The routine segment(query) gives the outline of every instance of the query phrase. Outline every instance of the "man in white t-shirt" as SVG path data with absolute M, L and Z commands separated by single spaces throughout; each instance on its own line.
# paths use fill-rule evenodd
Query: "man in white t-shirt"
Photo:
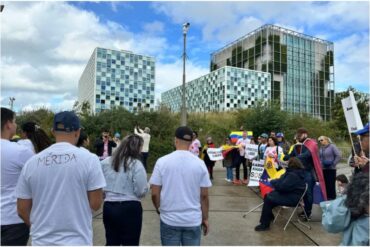
M 160 228 L 162 245 L 200 245 L 201 233 L 201 227 L 205 236 L 208 234 L 209 227 L 208 218 L 209 201 L 208 196 L 208 188 L 212 186 L 206 167 L 203 161 L 189 152 L 189 146 L 192 140 L 192 130 L 187 127 L 179 127 L 175 133 L 175 141 L 176 151 L 160 158 L 155 165 L 154 170 L 149 182 L 152 189 L 152 200 L 158 214 L 160 214 Z
M 238 140 L 235 145 L 239 145 L 239 151 L 240 157 L 239 155 L 239 160 L 235 165 L 236 175 L 236 179 L 232 182 L 235 184 L 247 184 L 248 182 L 248 173 L 245 155 L 245 149 L 246 145 L 250 143 L 250 139 L 247 136 L 247 131 L 243 131 L 242 138 L 238 139 Z M 240 164 L 243 164 L 243 179 L 241 182 L 240 177 Z
M 18 215 L 16 202 L 15 191 L 16 185 L 24 165 L 29 158 L 33 156 L 33 153 L 30 149 L 15 142 L 10 142 L 11 137 L 16 133 L 17 125 L 15 121 L 15 113 L 9 109 L 1 107 L 1 143 L 0 147 L 1 155 L 1 246 L 10 245 L 17 245 L 15 246 L 27 245 L 29 234 L 29 228 Z
M 92 211 L 99 209 L 103 200 L 102 188 L 106 185 L 99 160 L 97 156 L 75 146 L 80 134 L 80 121 L 74 112 L 63 111 L 54 116 L 53 133 L 57 143 L 34 156 L 28 161 L 23 169 L 16 188 L 18 213 L 25 223 L 31 227 L 30 233 L 33 245 L 92 245 L 93 236 L 92 231 Z

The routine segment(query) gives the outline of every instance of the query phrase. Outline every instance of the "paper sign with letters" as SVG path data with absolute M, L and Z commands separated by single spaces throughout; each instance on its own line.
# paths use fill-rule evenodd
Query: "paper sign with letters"
M 222 148 L 208 148 L 207 151 L 207 153 L 211 161 L 215 161 L 222 160 L 224 159 L 222 153 Z
M 348 129 L 350 133 L 354 132 L 363 128 L 363 126 L 359 113 L 355 99 L 352 91 L 349 92 L 349 97 L 342 99 L 342 104 L 345 117 L 347 123 Z
M 255 186 L 259 186 L 259 181 L 262 174 L 264 170 L 264 161 L 262 160 L 258 161 L 254 160 L 252 163 L 252 166 L 250 174 L 248 186 L 251 187 Z
M 256 158 L 258 154 L 258 145 L 252 144 L 247 144 L 245 148 L 245 158 L 250 159 L 248 160 L 252 160 Z

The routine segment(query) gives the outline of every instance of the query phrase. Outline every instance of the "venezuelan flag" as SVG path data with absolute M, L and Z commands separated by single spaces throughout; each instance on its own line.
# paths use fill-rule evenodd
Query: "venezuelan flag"
M 238 139 L 242 138 L 243 132 L 244 131 L 232 131 L 229 136 L 232 143 L 234 144 L 236 143 Z M 251 131 L 247 131 L 247 135 L 249 136 L 253 136 L 253 132 Z

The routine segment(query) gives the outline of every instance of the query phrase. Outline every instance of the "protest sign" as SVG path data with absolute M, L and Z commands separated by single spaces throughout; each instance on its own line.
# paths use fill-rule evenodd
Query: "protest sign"
M 211 161 L 215 161 L 222 160 L 224 159 L 222 153 L 222 148 L 208 148 L 207 151 L 207 153 Z
M 259 181 L 262 174 L 264 170 L 264 162 L 263 160 L 259 160 L 259 161 L 254 160 L 252 163 L 252 166 L 250 174 L 248 186 L 251 187 L 255 186 L 259 186 Z
M 245 158 L 250 159 L 248 160 L 252 160 L 256 158 L 258 154 L 258 145 L 252 144 L 247 144 L 245 148 Z
M 363 126 L 359 113 L 355 99 L 352 91 L 349 92 L 349 97 L 342 99 L 342 103 L 343 109 L 349 132 L 350 133 L 354 132 L 363 128 Z

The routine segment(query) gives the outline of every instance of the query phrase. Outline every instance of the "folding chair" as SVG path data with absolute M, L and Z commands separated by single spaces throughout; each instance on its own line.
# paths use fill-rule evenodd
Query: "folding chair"
M 308 189 L 308 184 L 306 183 L 305 189 L 301 197 L 290 216 L 286 224 L 285 225 L 284 230 L 285 232 L 286 228 L 291 220 L 298 207 L 301 207 L 303 211 L 306 218 L 307 220 L 308 218 L 306 212 L 303 206 L 302 205 L 303 199 Z M 298 223 L 299 223 L 304 226 L 311 230 L 311 226 L 302 222 L 298 216 Z M 276 216 L 273 222 L 274 224 L 278 217 L 283 206 L 280 206 L 280 207 Z M 291 208 L 293 207 L 288 207 Z

